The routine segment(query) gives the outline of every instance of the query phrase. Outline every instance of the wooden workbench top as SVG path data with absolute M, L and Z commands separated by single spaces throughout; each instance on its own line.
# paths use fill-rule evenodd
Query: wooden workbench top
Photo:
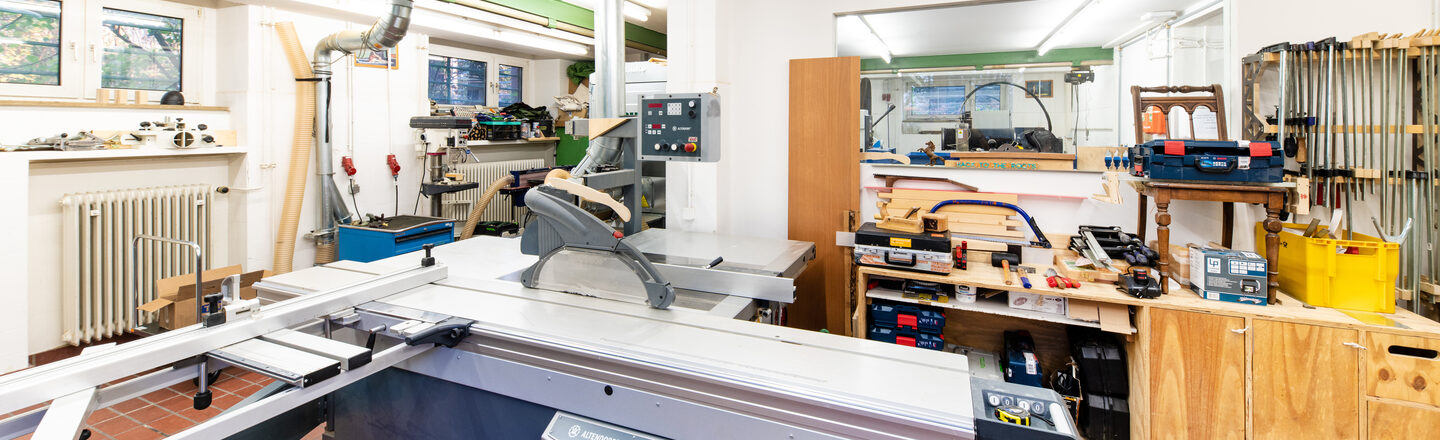
M 948 275 L 943 275 L 865 266 L 857 266 L 863 274 L 993 289 L 1028 292 L 1083 300 L 1245 317 L 1263 318 L 1328 326 L 1352 328 L 1390 333 L 1432 336 L 1440 335 L 1440 324 L 1398 307 L 1395 314 L 1348 312 L 1330 308 L 1308 306 L 1296 299 L 1282 293 L 1278 297 L 1282 303 L 1276 305 L 1260 306 L 1208 300 L 1202 298 L 1188 289 L 1178 289 L 1155 299 L 1140 299 L 1118 291 L 1113 284 L 1085 282 L 1078 288 L 1064 289 L 1051 288 L 1045 284 L 1044 275 L 1051 265 L 1025 265 L 1036 269 L 1037 273 L 1029 275 L 1033 288 L 1025 289 L 1016 276 L 1014 285 L 1005 285 L 1000 268 L 971 262 L 968 270 L 958 270 Z

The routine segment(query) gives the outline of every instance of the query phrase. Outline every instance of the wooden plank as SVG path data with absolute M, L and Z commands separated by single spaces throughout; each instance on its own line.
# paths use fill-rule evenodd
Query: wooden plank
M 1359 342 L 1359 333 L 1354 330 L 1258 319 L 1253 321 L 1253 368 L 1254 434 L 1256 438 L 1306 438 L 1351 439 L 1359 438 L 1358 385 L 1354 379 L 1359 373 L 1359 355 L 1356 349 L 1342 344 Z
M 1153 309 L 1150 316 L 1149 367 L 1149 393 L 1150 437 L 1158 439 L 1186 438 L 1203 439 L 1245 439 L 1245 399 L 1244 378 L 1245 336 L 1229 331 L 1244 327 L 1244 319 L 1170 310 Z
M 1014 215 L 1016 211 L 1006 208 L 993 206 L 973 205 L 947 205 L 940 208 L 939 212 L 950 213 L 948 212 L 978 214 Z M 912 207 L 920 207 L 928 212 L 937 203 L 927 200 L 919 200 L 899 198 L 890 199 L 890 208 L 897 208 L 908 209 Z
M 1125 341 L 1128 377 L 1130 382 L 1128 402 L 1130 413 L 1130 433 L 1132 438 L 1142 440 L 1151 438 L 1149 400 L 1150 380 L 1149 376 L 1151 355 L 1149 349 L 1151 345 L 1151 315 L 1152 307 L 1135 307 L 1135 322 L 1137 333 Z
M 1075 169 L 1089 171 L 1114 171 L 1119 170 L 1112 163 L 1112 168 L 1105 167 L 1105 159 L 1107 155 L 1126 154 L 1126 149 L 1122 147 L 1079 146 L 1077 149 Z
M 946 211 L 942 207 L 942 211 L 937 213 L 945 215 L 952 224 L 957 223 L 983 225 L 998 225 L 1017 228 L 1026 227 L 1025 223 L 1020 220 L 1008 218 L 1009 216 L 998 214 L 970 214 Z M 910 207 L 899 207 L 892 205 L 877 214 L 877 220 L 883 219 L 883 215 L 904 215 L 909 211 Z
M 84 101 L 41 101 L 19 100 L 0 100 L 0 107 L 40 107 L 63 108 L 92 108 L 115 109 L 143 109 L 173 111 L 178 110 L 207 111 L 229 111 L 229 107 L 221 106 L 181 105 L 141 104 L 115 104 Z
M 1022 238 L 1026 236 L 1025 232 L 1017 230 L 1010 229 L 1006 226 L 996 225 L 982 225 L 963 223 L 951 223 L 949 229 L 950 232 L 971 235 L 983 235 L 1001 237 Z
M 1040 160 L 1018 159 L 997 159 L 993 160 L 973 159 L 962 159 L 945 161 L 945 167 L 967 169 L 981 169 L 1015 171 L 1068 171 L 1074 169 L 1073 160 Z
M 860 120 L 855 116 L 860 109 L 859 57 L 790 59 L 789 70 L 789 102 L 806 102 L 805 111 L 793 111 L 789 113 L 788 239 L 816 243 L 816 257 L 796 281 L 796 301 L 789 308 L 789 326 L 815 330 L 826 328 L 843 334 L 848 327 L 851 313 L 853 263 L 851 249 L 834 245 L 836 231 L 853 231 L 859 224 L 859 170 Z
M 1436 428 L 1440 426 L 1440 410 L 1395 402 L 1388 402 L 1375 399 L 1367 401 L 1368 439 L 1373 440 L 1405 440 L 1431 438 L 1436 437 Z
M 1375 332 L 1369 332 L 1363 345 L 1368 348 L 1365 355 L 1367 368 L 1366 389 L 1368 395 L 1440 406 L 1440 362 L 1440 358 L 1426 358 L 1404 354 L 1391 353 L 1392 348 L 1403 353 L 1431 353 L 1440 352 L 1440 337 L 1430 338 L 1397 335 Z
M 1075 154 L 1061 153 L 1017 152 L 973 152 L 964 151 L 960 152 L 950 152 L 951 159 L 986 160 L 1003 159 L 1036 160 L 1073 161 L 1077 158 Z
M 893 188 L 889 193 L 881 193 L 877 195 L 881 198 L 894 199 L 927 200 L 932 200 L 936 202 L 957 199 L 980 200 L 1001 202 L 1014 204 L 1018 203 L 1018 195 L 1012 194 L 1000 193 L 954 191 Z

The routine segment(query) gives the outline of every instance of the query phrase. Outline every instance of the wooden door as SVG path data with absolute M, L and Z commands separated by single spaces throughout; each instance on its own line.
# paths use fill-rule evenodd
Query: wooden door
M 1256 438 L 1297 438 L 1352 439 L 1359 438 L 1360 413 L 1359 408 L 1359 350 L 1344 343 L 1357 344 L 1359 335 L 1355 330 L 1262 320 L 1253 320 L 1252 382 L 1253 423 Z
M 1243 439 L 1245 435 L 1245 352 L 1244 319 L 1190 312 L 1159 309 L 1152 309 L 1149 344 L 1150 390 L 1149 403 L 1151 439 Z
M 1440 425 L 1440 411 L 1434 407 L 1398 402 L 1393 403 L 1370 400 L 1368 404 L 1368 440 L 1399 440 L 1436 438 L 1436 430 Z
M 825 328 L 835 333 L 849 334 L 850 295 L 853 258 L 850 248 L 835 245 L 835 232 L 852 230 L 859 202 L 860 96 L 859 57 L 798 59 L 790 61 L 789 110 L 788 237 L 792 240 L 815 242 L 816 258 L 796 281 L 796 301 L 789 309 L 788 319 L 791 326 L 816 330 Z

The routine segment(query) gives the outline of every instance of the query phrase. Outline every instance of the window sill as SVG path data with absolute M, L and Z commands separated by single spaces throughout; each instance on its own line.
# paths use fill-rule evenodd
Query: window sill
M 176 110 L 207 111 L 214 111 L 229 112 L 229 107 L 221 106 L 177 105 L 145 104 L 116 104 L 81 101 L 42 101 L 20 100 L 0 100 L 0 107 L 40 107 L 63 108 L 89 108 L 112 109 L 161 110 L 172 111 Z

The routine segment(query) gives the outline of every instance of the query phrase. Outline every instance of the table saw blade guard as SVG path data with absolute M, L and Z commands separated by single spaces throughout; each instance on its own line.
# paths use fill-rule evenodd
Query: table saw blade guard
M 675 293 L 671 285 L 639 250 L 621 240 L 614 229 L 578 206 L 567 202 L 571 194 L 547 185 L 538 187 L 527 196 L 527 204 L 536 217 L 527 226 L 521 238 L 521 253 L 539 256 L 539 260 L 523 272 L 521 279 L 524 286 L 613 299 L 633 298 L 642 289 L 650 307 L 665 309 L 675 300 Z

